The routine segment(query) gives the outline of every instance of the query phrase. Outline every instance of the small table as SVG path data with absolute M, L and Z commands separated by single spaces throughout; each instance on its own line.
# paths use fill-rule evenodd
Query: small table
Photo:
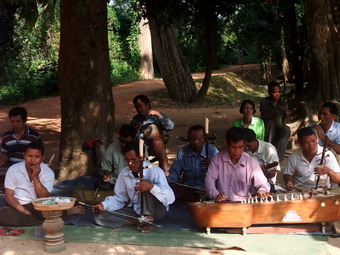
M 32 203 L 35 209 L 41 212 L 45 219 L 43 224 L 43 228 L 46 232 L 45 237 L 45 251 L 51 253 L 56 253 L 61 252 L 66 249 L 64 241 L 64 235 L 61 231 L 64 226 L 64 222 L 62 219 L 63 210 L 67 210 L 73 207 L 76 200 L 76 198 L 70 197 L 59 197 L 62 199 L 68 199 L 72 202 L 67 203 L 47 205 L 42 204 L 44 201 L 57 199 L 55 197 L 48 197 L 44 198 L 41 198 L 33 200 Z

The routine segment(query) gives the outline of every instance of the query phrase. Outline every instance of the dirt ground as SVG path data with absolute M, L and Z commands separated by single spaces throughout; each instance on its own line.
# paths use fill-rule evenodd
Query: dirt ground
M 170 132 L 170 140 L 167 146 L 170 161 L 174 158 L 177 150 L 187 143 L 180 138 L 187 136 L 187 129 L 192 125 L 197 124 L 204 125 L 205 117 L 208 117 L 210 121 L 210 133 L 216 133 L 216 147 L 222 149 L 225 132 L 230 126 L 232 121 L 241 116 L 237 109 L 215 108 L 211 108 L 161 108 L 154 109 L 166 114 L 175 121 L 175 126 L 174 130 Z M 54 163 L 51 168 L 56 169 L 59 155 L 59 141 L 61 128 L 60 97 L 51 97 L 30 101 L 20 105 L 28 110 L 28 120 L 27 124 L 39 132 L 43 138 L 46 149 L 46 153 L 45 162 L 48 162 L 52 154 L 55 154 Z M 66 251 L 60 254 L 92 254 L 95 252 L 98 254 L 162 254 L 211 254 L 212 250 L 185 248 L 163 247 L 155 247 L 124 245 L 86 244 L 79 245 L 72 243 L 68 243 Z M 153 80 L 151 81 L 141 81 L 117 86 L 112 89 L 115 105 L 115 109 L 116 129 L 118 129 L 123 124 L 129 123 L 132 118 L 136 113 L 132 101 L 135 95 L 144 94 L 148 95 L 151 91 L 164 87 L 162 80 Z M 32 241 L 0 239 L 0 253 L 8 255 L 29 254 L 48 254 L 43 252 L 43 241 Z M 11 106 L 0 107 L 0 136 L 10 128 L 10 125 L 7 114 Z M 231 66 L 213 73 L 219 75 L 229 71 L 239 71 L 241 66 Z M 340 247 L 338 238 L 333 240 L 330 248 L 335 250 L 334 254 L 340 254 L 340 250 L 333 246 Z M 219 251 L 215 253 L 226 254 L 242 254 L 245 252 L 239 251 Z M 243 69 L 253 69 L 258 68 L 258 65 L 245 65 Z M 204 77 L 202 73 L 192 74 L 195 79 Z M 115 135 L 116 130 L 112 134 Z

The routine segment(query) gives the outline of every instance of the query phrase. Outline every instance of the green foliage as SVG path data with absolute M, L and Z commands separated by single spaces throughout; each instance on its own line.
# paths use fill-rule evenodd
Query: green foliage
M 138 13 L 127 2 L 118 4 L 108 7 L 108 30 L 109 50 L 111 65 L 111 80 L 113 85 L 134 81 L 139 79 L 139 73 L 140 53 L 138 45 L 138 36 L 139 30 L 137 20 Z
M 59 38 L 59 22 L 48 19 L 44 16 L 39 17 L 34 28 L 31 30 L 28 24 L 17 16 L 16 19 L 16 25 L 14 31 L 14 46 L 11 51 L 7 53 L 9 57 L 4 69 L 5 73 L 0 85 L 0 104 L 5 105 L 14 104 L 25 101 L 46 96 L 53 96 L 58 94 L 59 88 L 57 84 L 57 66 Z

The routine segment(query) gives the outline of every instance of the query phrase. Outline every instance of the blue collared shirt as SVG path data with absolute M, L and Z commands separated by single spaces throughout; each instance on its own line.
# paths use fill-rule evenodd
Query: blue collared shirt
M 183 184 L 197 188 L 205 188 L 204 182 L 206 173 L 205 175 L 206 170 L 202 169 L 201 162 L 206 159 L 206 145 L 203 146 L 200 154 L 198 157 L 189 144 L 181 148 L 177 153 L 176 158 L 173 164 L 170 169 L 170 173 L 167 178 L 176 183 L 180 180 L 183 174 Z M 218 152 L 217 148 L 209 143 L 208 151 L 208 155 L 210 159 L 214 157 Z
M 340 123 L 333 121 L 331 127 L 326 132 L 322 131 L 323 135 L 327 135 L 329 140 L 330 140 L 337 144 L 340 144 Z M 321 139 L 319 139 L 319 145 L 323 147 L 324 143 L 325 142 Z

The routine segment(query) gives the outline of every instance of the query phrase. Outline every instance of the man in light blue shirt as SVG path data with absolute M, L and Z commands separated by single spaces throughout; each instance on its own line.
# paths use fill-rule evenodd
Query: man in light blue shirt
M 331 148 L 338 154 L 340 154 L 340 123 L 336 122 L 335 119 L 337 118 L 338 112 L 337 106 L 333 103 L 329 102 L 325 102 L 321 107 L 319 113 L 319 120 L 321 120 L 321 124 L 313 127 L 317 130 L 317 134 L 319 138 L 319 145 L 324 147 L 324 142 L 327 134 L 328 138 L 327 146 Z
M 138 218 L 141 216 L 149 222 L 158 221 L 164 217 L 170 205 L 174 200 L 174 194 L 167 182 L 164 173 L 161 168 L 152 165 L 148 162 L 143 162 L 143 158 L 139 157 L 139 150 L 138 143 L 134 142 L 128 142 L 123 150 L 126 162 L 128 166 L 122 169 L 118 177 L 114 190 L 115 195 L 107 197 L 103 202 L 92 206 L 92 210 L 99 213 L 94 215 L 94 219 L 97 224 L 106 227 L 116 228 L 126 225 L 136 224 L 136 219 L 135 221 L 130 217 Z M 150 232 L 154 229 L 152 224 L 147 224 L 142 222 L 137 224 L 137 229 L 143 232 Z M 140 179 L 140 171 L 143 166 L 143 180 Z M 141 194 L 143 194 L 143 207 L 141 204 Z
M 208 144 L 208 152 L 207 154 L 206 136 L 204 127 L 197 125 L 189 128 L 188 135 L 189 144 L 180 149 L 177 153 L 176 158 L 173 164 L 170 168 L 170 173 L 167 178 L 169 182 L 175 184 L 179 182 L 190 187 L 185 187 L 178 185 L 172 185 L 176 199 L 176 203 L 184 203 L 197 201 L 200 198 L 194 188 L 201 189 L 205 188 L 204 182 L 207 169 L 211 158 L 218 153 L 217 148 L 211 144 Z

